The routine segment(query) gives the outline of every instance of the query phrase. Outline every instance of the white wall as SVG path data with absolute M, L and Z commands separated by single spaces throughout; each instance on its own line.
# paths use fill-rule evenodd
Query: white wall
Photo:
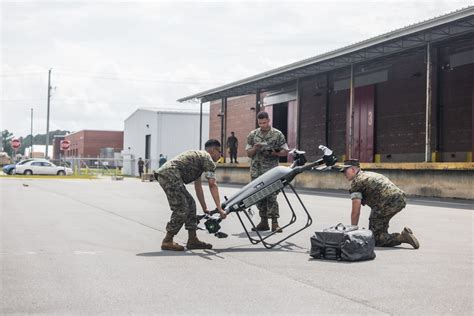
M 145 135 L 151 134 L 151 142 L 150 155 L 151 161 L 148 170 L 153 170 L 158 168 L 158 162 L 159 154 L 164 154 L 169 160 L 184 151 L 192 149 L 199 149 L 199 113 L 182 113 L 139 109 L 125 121 L 124 132 L 124 149 L 122 153 L 124 157 L 123 173 L 127 175 L 138 175 L 137 161 L 139 157 L 145 158 Z M 209 113 L 203 113 L 202 138 L 203 145 L 209 136 Z
M 138 175 L 138 171 L 137 162 L 139 157 L 145 158 L 145 135 L 151 134 L 151 141 L 153 144 L 153 135 L 156 135 L 157 125 L 157 111 L 137 110 L 125 121 L 124 128 L 124 145 L 123 150 L 124 160 L 123 173 L 127 175 Z
M 181 113 L 159 113 L 158 118 L 161 133 L 158 134 L 157 151 L 157 157 L 162 154 L 168 157 L 168 160 L 185 151 L 195 149 L 199 149 L 199 114 Z M 202 148 L 209 135 L 209 116 L 207 113 L 203 115 Z

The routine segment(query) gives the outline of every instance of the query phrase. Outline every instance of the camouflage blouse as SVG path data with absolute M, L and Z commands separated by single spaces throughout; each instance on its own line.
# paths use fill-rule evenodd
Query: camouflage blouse
M 278 165 L 279 157 L 270 155 L 272 149 L 282 150 L 283 149 L 288 150 L 288 146 L 282 132 L 277 129 L 272 127 L 268 132 L 262 132 L 260 128 L 251 131 L 247 138 L 246 150 L 252 148 L 255 144 L 259 143 L 263 144 L 262 148 L 256 152 L 255 156 L 251 160 L 250 171 L 252 179 L 261 175 L 267 171 Z
M 386 177 L 380 174 L 372 172 L 368 172 L 360 170 L 352 181 L 350 191 L 351 195 L 351 199 L 360 199 L 363 205 L 367 205 L 372 208 L 377 207 L 383 207 L 405 196 L 405 193 Z
M 190 150 L 180 154 L 163 165 L 158 171 L 159 174 L 163 174 L 170 172 L 178 173 L 185 184 L 191 183 L 200 177 L 204 171 L 206 178 L 215 178 L 215 174 L 216 166 L 210 155 L 207 151 Z

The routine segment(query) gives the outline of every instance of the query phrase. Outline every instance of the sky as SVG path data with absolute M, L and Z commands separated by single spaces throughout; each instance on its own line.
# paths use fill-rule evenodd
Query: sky
M 418 1 L 396 0 L 350 1 L 346 0 L 316 1 L 107 1 L 41 1 L 0 1 L 0 23 L 1 63 L 0 86 L 1 95 L 0 130 L 8 129 L 16 137 L 29 135 L 31 126 L 30 113 L 33 108 L 33 134 L 46 134 L 48 72 L 51 68 L 50 131 L 57 129 L 75 131 L 86 129 L 107 130 L 123 130 L 124 120 L 140 107 L 199 109 L 199 103 L 177 103 L 178 99 L 345 46 L 394 30 L 472 5 L 474 0 L 422 0 Z

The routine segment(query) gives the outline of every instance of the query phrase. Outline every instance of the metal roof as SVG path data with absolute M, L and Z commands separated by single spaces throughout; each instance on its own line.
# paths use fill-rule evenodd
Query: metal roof
M 182 115 L 193 114 L 200 115 L 200 110 L 188 109 L 181 109 L 165 108 L 143 107 L 139 107 L 127 117 L 124 121 L 128 120 L 136 114 L 137 112 L 142 111 L 152 112 L 158 114 L 158 113 L 163 114 L 184 114 Z M 202 114 L 205 115 L 209 115 L 209 110 L 203 109 Z
M 474 32 L 474 5 L 465 8 L 377 36 L 348 46 L 277 68 L 215 88 L 179 99 L 178 102 L 190 101 L 195 99 L 206 102 L 222 98 L 256 93 L 257 89 L 266 88 L 301 78 L 326 72 L 353 64 L 423 46 L 428 43 L 437 42 L 449 38 Z

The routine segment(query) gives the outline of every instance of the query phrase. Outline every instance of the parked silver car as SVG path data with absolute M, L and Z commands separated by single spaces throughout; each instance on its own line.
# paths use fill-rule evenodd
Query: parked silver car
M 16 174 L 33 175 L 33 174 L 42 175 L 72 175 L 73 173 L 72 169 L 67 167 L 58 166 L 45 159 L 34 159 L 36 160 L 29 161 L 21 165 L 17 165 L 15 171 Z

